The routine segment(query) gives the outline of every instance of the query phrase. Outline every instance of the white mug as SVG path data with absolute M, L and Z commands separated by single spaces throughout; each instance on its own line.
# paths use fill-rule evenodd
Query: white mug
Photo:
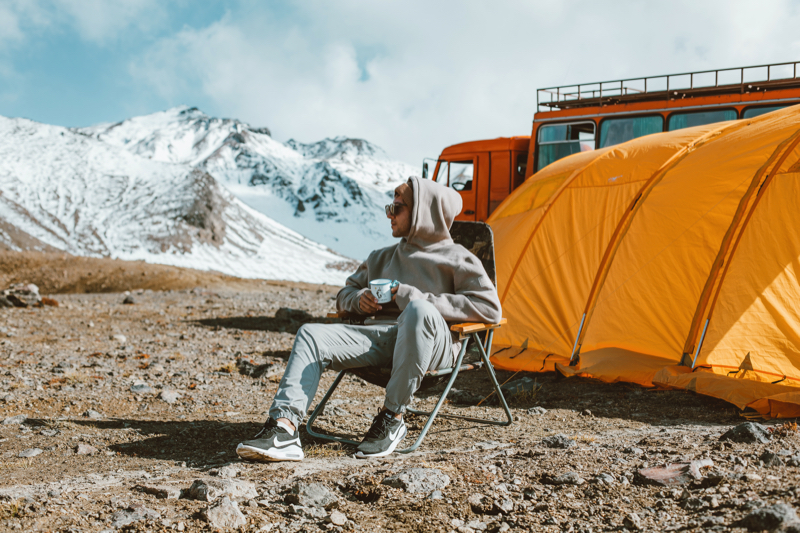
M 399 282 L 396 280 L 393 281 L 388 279 L 376 279 L 369 282 L 371 294 L 372 293 L 380 304 L 392 302 L 392 296 L 391 289 L 398 286 Z

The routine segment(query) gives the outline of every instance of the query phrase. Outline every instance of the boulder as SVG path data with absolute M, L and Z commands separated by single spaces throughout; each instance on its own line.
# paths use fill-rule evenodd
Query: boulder
M 754 510 L 740 520 L 731 524 L 736 527 L 743 527 L 751 531 L 773 531 L 778 529 L 800 521 L 795 511 L 790 505 L 783 503 L 776 503 L 776 504 Z
M 307 483 L 299 482 L 293 486 L 290 493 L 286 495 L 285 502 L 289 504 L 293 504 L 304 507 L 314 507 L 327 509 L 335 506 L 338 502 L 336 495 L 323 485 L 318 483 Z
M 244 499 L 253 499 L 259 497 L 253 482 L 241 480 L 217 479 L 210 479 L 206 480 L 195 480 L 191 487 L 187 490 L 187 498 L 210 502 L 224 496 L 237 500 Z
M 245 517 L 239 509 L 238 505 L 228 497 L 224 496 L 202 511 L 202 516 L 212 527 L 222 529 L 236 529 L 246 525 L 247 521 Z
M 542 444 L 548 448 L 565 449 L 569 448 L 576 445 L 576 442 L 565 435 L 561 434 L 558 434 L 553 436 L 542 438 Z
M 771 436 L 765 427 L 760 424 L 752 422 L 745 422 L 732 428 L 720 436 L 719 440 L 724 441 L 729 441 L 741 443 L 769 443 Z
M 450 477 L 442 472 L 438 469 L 424 468 L 411 468 L 403 470 L 399 473 L 384 479 L 382 484 L 397 488 L 402 489 L 409 493 L 429 493 L 435 490 L 439 490 L 449 485 L 450 481 Z

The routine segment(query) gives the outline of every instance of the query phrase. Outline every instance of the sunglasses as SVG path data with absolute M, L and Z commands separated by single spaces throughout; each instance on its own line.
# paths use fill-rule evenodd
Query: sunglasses
M 401 207 L 407 206 L 407 204 L 401 203 L 393 203 L 385 205 L 385 211 L 387 216 L 396 216 L 399 211 Z

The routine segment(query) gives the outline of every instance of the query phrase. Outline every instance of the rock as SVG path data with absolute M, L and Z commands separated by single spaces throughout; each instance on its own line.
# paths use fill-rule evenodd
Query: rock
M 440 500 L 445 498 L 440 490 L 435 490 L 429 494 L 427 498 L 427 499 L 432 500 Z
M 83 416 L 92 419 L 101 419 L 105 416 L 99 412 L 91 409 L 86 411 L 81 415 Z
M 176 499 L 180 498 L 182 492 L 180 488 L 175 486 L 163 485 L 142 484 L 136 486 L 136 489 L 161 499 Z
M 213 479 L 207 480 L 195 480 L 191 487 L 187 490 L 187 498 L 210 502 L 224 496 L 234 499 L 251 499 L 259 497 L 253 482 L 241 480 Z
M 52 370 L 52 372 L 58 374 L 62 374 L 66 372 L 71 371 L 75 369 L 75 365 L 71 362 L 67 361 L 60 361 Z
M 508 498 L 502 498 L 493 502 L 493 510 L 496 510 L 503 514 L 509 514 L 513 512 L 514 508 L 514 504 L 512 500 Z
M 110 336 L 110 340 L 113 340 L 121 344 L 125 343 L 127 340 L 126 336 L 125 336 L 121 334 L 117 334 Z
M 641 529 L 641 520 L 638 514 L 633 512 L 626 515 L 623 520 L 623 524 L 626 528 L 636 530 Z
M 117 511 L 113 513 L 111 518 L 112 526 L 118 529 L 143 519 L 156 520 L 161 518 L 159 513 L 140 504 L 132 504 L 129 508 Z
M 40 431 L 40 434 L 46 437 L 54 437 L 60 434 L 60 431 L 55 429 L 44 429 Z
M 162 390 L 160 394 L 159 393 L 159 398 L 163 401 L 169 404 L 174 404 L 182 397 L 180 393 L 176 391 L 172 390 Z
M 600 473 L 593 478 L 592 481 L 594 483 L 609 485 L 615 484 L 616 480 L 612 474 L 608 473 Z
M 514 508 L 514 502 L 510 499 L 506 498 L 494 499 L 484 495 L 475 493 L 469 496 L 467 501 L 474 513 L 479 514 L 495 515 L 500 514 L 509 514 L 513 512 Z
M 18 457 L 23 458 L 29 458 L 37 456 L 42 453 L 43 453 L 43 450 L 38 448 L 29 448 L 18 453 Z
M 326 517 L 326 513 L 324 509 L 320 507 L 315 507 L 303 506 L 294 504 L 290 504 L 289 509 L 291 513 L 313 519 L 318 519 Z
M 525 393 L 535 393 L 542 386 L 535 381 L 535 380 L 528 377 L 524 377 L 505 384 L 506 385 L 501 386 L 503 393 L 506 397 L 511 397 Z
M 7 298 L 4 295 L 0 294 L 0 308 L 13 308 L 14 304 Z
M 591 411 L 589 409 L 585 409 L 580 412 L 581 416 L 584 416 L 589 417 L 593 416 Z
M 759 475 L 755 473 L 745 473 L 742 478 L 749 482 L 761 481 L 762 477 Z
M 627 454 L 640 455 L 644 454 L 644 450 L 640 448 L 636 447 L 627 447 L 622 451 Z
M 294 309 L 293 308 L 280 308 L 274 315 L 277 320 L 289 322 L 297 322 L 303 324 L 313 320 L 313 316 L 305 310 Z
M 491 514 L 493 510 L 493 501 L 488 497 L 478 493 L 468 496 L 467 502 L 472 510 L 476 514 Z
M 766 450 L 760 455 L 759 459 L 763 462 L 765 466 L 783 466 L 784 464 L 782 459 L 776 454 L 768 450 Z
M 565 435 L 561 434 L 559 434 L 552 436 L 543 438 L 541 443 L 545 446 L 549 448 L 566 449 L 576 445 L 576 442 Z
M 526 414 L 533 415 L 542 415 L 547 413 L 546 409 L 540 406 L 536 406 L 528 409 Z
M 232 501 L 229 497 L 225 496 L 202 511 L 202 516 L 212 527 L 222 529 L 236 529 L 246 525 L 247 521 L 245 517 L 241 512 L 236 502 Z
M 219 468 L 216 473 L 217 476 L 223 478 L 234 478 L 238 476 L 239 472 L 239 468 L 234 465 L 226 465 Z
M 483 398 L 481 395 L 473 393 L 469 391 L 455 389 L 451 389 L 449 393 L 447 399 L 456 404 L 465 405 L 474 405 L 480 402 Z
M 267 363 L 259 365 L 254 364 L 253 362 L 244 358 L 239 358 L 236 362 L 236 366 L 240 374 L 258 379 L 263 378 L 268 378 L 279 374 L 283 371 L 283 367 L 277 364 Z
M 9 289 L 3 290 L 0 294 L 15 307 L 37 307 L 42 305 L 38 287 L 33 284 L 13 284 Z
M 714 462 L 709 459 L 696 460 L 688 463 L 676 463 L 661 467 L 655 467 L 638 470 L 634 476 L 634 480 L 637 484 L 646 485 L 669 486 L 684 485 L 692 481 L 702 479 L 701 468 L 712 467 Z
M 585 483 L 585 481 L 580 475 L 575 472 L 568 472 L 558 476 L 547 478 L 542 481 L 545 483 L 556 485 L 581 485 Z
M 134 384 L 130 387 L 130 391 L 136 394 L 149 394 L 153 392 L 153 390 L 147 383 L 139 382 Z
M 307 507 L 315 507 L 328 509 L 334 506 L 338 503 L 337 497 L 328 488 L 321 484 L 317 483 L 305 483 L 299 482 L 293 486 L 290 493 L 284 499 L 286 503 Z
M 773 505 L 756 509 L 740 520 L 733 523 L 732 526 L 739 527 L 743 527 L 751 531 L 762 531 L 766 530 L 773 531 L 785 526 L 795 523 L 799 521 L 798 517 L 794 509 L 790 505 L 783 503 L 777 503 Z
M 25 423 L 27 419 L 27 415 L 22 414 L 14 416 L 5 418 L 2 423 L 4 425 L 21 425 Z
M 80 443 L 82 444 L 77 445 L 75 450 L 77 455 L 93 455 L 98 453 L 98 449 L 90 445 Z
M 340 526 L 344 526 L 348 520 L 346 515 L 340 511 L 334 510 L 326 517 L 326 521 L 335 525 Z
M 435 490 L 444 488 L 450 484 L 450 477 L 442 472 L 438 469 L 424 468 L 410 468 L 404 470 L 397 474 L 384 479 L 382 484 L 402 489 L 409 493 L 429 493 Z
M 701 499 L 697 497 L 690 497 L 685 499 L 681 505 L 681 507 L 687 510 L 692 511 L 697 511 L 704 508 L 706 506 L 705 502 Z
M 732 428 L 720 436 L 719 440 L 724 441 L 729 441 L 741 443 L 768 443 L 770 440 L 770 435 L 766 428 L 760 424 L 752 422 L 745 422 Z
M 127 295 L 123 300 L 123 302 L 121 303 L 128 305 L 132 305 L 136 303 L 135 298 L 131 295 Z

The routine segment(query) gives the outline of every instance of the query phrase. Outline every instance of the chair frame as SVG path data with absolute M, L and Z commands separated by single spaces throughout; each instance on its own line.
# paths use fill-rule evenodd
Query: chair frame
M 463 342 L 453 367 L 441 369 L 426 372 L 426 377 L 436 377 L 450 374 L 449 380 L 432 411 L 423 411 L 407 408 L 407 412 L 417 415 L 427 416 L 428 418 L 414 444 L 407 448 L 395 451 L 399 453 L 411 453 L 420 446 L 437 416 L 491 425 L 508 426 L 512 424 L 513 418 L 489 357 L 494 330 L 507 322 L 503 318 L 499 324 L 467 323 L 451 325 L 450 330 L 457 333 Z M 484 366 L 506 415 L 506 420 L 487 419 L 442 413 L 439 412 L 460 371 L 476 369 Z M 320 402 L 313 411 L 306 422 L 306 430 L 310 437 L 352 445 L 361 444 L 356 441 L 319 433 L 313 427 L 313 423 L 322 412 L 329 400 L 349 369 L 345 369 L 340 372 Z M 479 348 L 481 361 L 471 364 L 462 364 L 471 338 Z M 348 318 L 346 313 L 332 314 L 328 317 Z M 486 331 L 486 339 L 482 343 L 479 334 Z

